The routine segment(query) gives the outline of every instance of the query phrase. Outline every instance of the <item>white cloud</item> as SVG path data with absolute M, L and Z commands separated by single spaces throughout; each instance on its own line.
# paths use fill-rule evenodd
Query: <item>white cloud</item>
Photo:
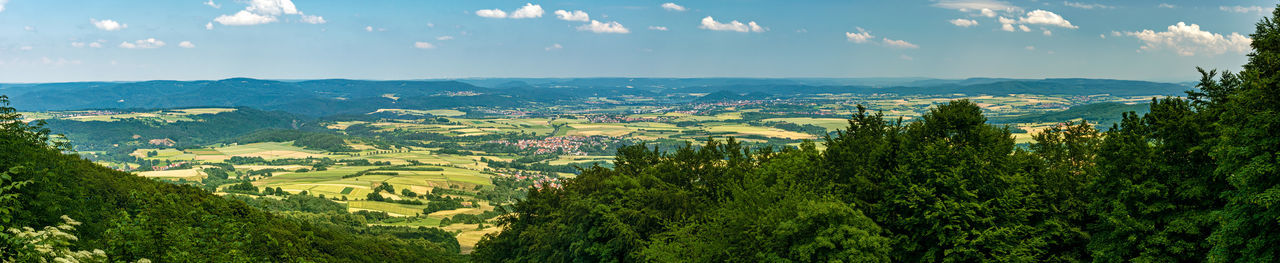
M 913 58 L 904 54 L 900 55 L 899 58 L 903 60 L 912 61 L 913 59 Z
M 563 46 L 557 43 L 551 46 L 544 48 L 544 50 L 549 51 L 554 50 L 558 50 L 563 48 Z
M 1171 4 L 1167 3 L 1162 3 L 1157 6 L 1159 8 L 1170 8 L 1168 9 L 1176 8 L 1176 5 Z
M 1106 37 L 1106 35 L 1105 34 L 1101 34 L 1099 35 L 1101 39 L 1105 39 Z
M 714 20 L 710 15 L 701 20 L 701 24 L 699 28 L 716 31 L 725 31 L 748 32 L 764 32 L 768 30 L 760 26 L 754 21 L 750 21 L 745 24 L 736 20 L 734 20 L 728 23 L 721 23 Z
M 1061 16 L 1049 11 L 1036 9 L 1038 10 L 1029 11 L 1026 16 L 1019 19 L 1019 22 L 1027 24 L 1044 25 L 1055 26 L 1074 29 L 1079 27 L 1073 25 Z
M 935 7 L 957 10 L 964 12 L 975 11 L 979 11 L 984 9 L 993 10 L 1011 11 L 1017 9 L 1017 7 L 1013 6 L 1006 2 L 993 0 L 941 0 L 934 4 Z
M 1031 31 L 1029 27 L 1025 25 L 1019 25 L 1018 27 L 1021 31 L 1025 32 L 1029 32 Z
M 979 15 L 990 18 L 993 17 L 995 17 L 997 15 L 994 10 L 984 8 L 980 10 Z
M 614 21 L 603 23 L 592 19 L 590 24 L 584 25 L 577 27 L 577 30 L 582 31 L 589 31 L 595 33 L 609 33 L 626 34 L 630 32 L 629 30 L 619 23 Z
M 998 22 L 1003 25 L 1002 26 L 1002 31 L 1014 32 L 1015 30 L 1013 24 L 1017 22 L 1016 20 L 1006 18 L 1002 16 L 998 18 Z
M 72 42 L 71 45 L 72 47 L 79 48 L 89 47 L 92 48 L 102 48 L 102 43 L 106 42 L 103 40 L 97 40 L 99 41 L 89 42 Z
M 969 19 L 952 19 L 954 20 L 949 20 L 950 23 L 956 26 L 963 27 L 970 27 L 975 26 L 979 24 L 977 21 Z
M 115 31 L 123 29 L 128 27 L 127 24 L 120 23 L 116 21 L 108 19 L 102 20 L 91 19 L 91 22 L 96 28 L 107 31 Z
M 184 48 L 194 48 L 195 46 L 192 42 L 188 41 L 183 41 L 179 43 L 178 46 Z
M 437 37 L 436 40 L 441 41 L 453 40 L 455 38 L 451 36 L 439 36 L 441 37 Z
M 365 29 L 366 32 L 373 32 L 374 30 L 375 29 L 371 26 L 366 26 Z
M 668 31 L 668 28 L 663 26 L 650 26 L 647 28 L 651 30 L 662 31 Z
M 1135 37 L 1145 44 L 1140 47 L 1140 51 L 1153 51 L 1165 49 L 1171 50 L 1180 56 L 1192 56 L 1199 54 L 1217 55 L 1229 52 L 1245 53 L 1249 52 L 1252 39 L 1234 32 L 1226 36 L 1201 30 L 1198 24 L 1187 25 L 1183 21 L 1174 25 L 1168 26 L 1166 31 L 1158 32 L 1149 29 L 1135 32 L 1125 32 L 1124 35 Z
M 323 24 L 327 22 L 323 17 L 310 15 L 302 15 L 300 18 L 302 22 L 310 24 Z
M 31 26 L 24 26 L 23 30 L 24 29 L 26 31 L 35 31 L 35 28 Z
M 0 12 L 3 12 L 5 8 L 6 3 L 7 5 L 8 0 L 0 0 Z
M 222 15 L 215 18 L 213 21 L 223 25 L 236 26 L 244 26 L 271 23 L 279 21 L 279 17 L 283 15 L 295 15 L 299 16 L 299 21 L 312 24 L 322 24 L 326 22 L 323 17 L 311 15 L 307 15 L 300 11 L 292 2 L 292 0 L 249 0 L 249 4 L 246 8 L 231 15 Z M 205 28 L 212 28 L 208 26 Z
M 434 49 L 436 46 L 428 42 L 414 42 L 413 46 L 414 48 L 423 49 Z
M 1034 51 L 1036 49 L 1035 46 L 1026 46 L 1025 49 L 1029 51 Z
M 688 10 L 684 7 L 674 3 L 669 2 L 661 5 L 662 8 L 669 11 L 673 11 L 682 12 Z
M 864 29 L 860 27 L 856 27 L 858 33 L 847 32 L 845 33 L 846 37 L 849 42 L 858 43 L 865 43 L 874 38 L 874 36 Z
M 1092 4 L 1077 2 L 1064 1 L 1064 5 L 1069 7 L 1073 7 L 1083 9 L 1113 9 L 1116 7 L 1096 3 Z
M 912 43 L 906 41 L 900 40 L 894 40 L 887 38 L 883 38 L 882 41 L 885 45 L 896 48 L 904 48 L 915 49 L 919 47 Z
M 216 18 L 213 20 L 223 25 L 234 26 L 242 26 L 263 24 L 275 22 L 279 19 L 273 16 L 259 14 L 245 10 L 242 10 L 232 15 L 223 15 Z
M 131 43 L 126 41 L 122 43 L 118 46 L 122 48 L 133 49 L 149 49 L 162 47 L 166 45 L 166 43 L 162 41 L 158 40 L 154 38 L 149 38 L 147 39 L 138 40 Z
M 1052 36 L 1052 31 L 1045 29 L 1047 30 L 1043 30 L 1043 35 L 1048 36 Z
M 212 0 L 210 0 L 205 2 L 202 4 L 215 8 L 219 8 L 222 6 L 218 4 L 217 4 Z
M 499 9 L 482 9 L 475 12 L 477 16 L 488 18 L 504 18 L 507 16 L 506 12 Z
M 1272 11 L 1272 8 L 1267 8 L 1260 6 L 1220 6 L 1219 9 L 1223 11 L 1239 13 L 1256 13 L 1260 14 L 1269 13 Z
M 531 18 L 538 18 L 543 16 L 544 12 L 540 5 L 530 4 L 532 3 L 526 3 L 526 5 L 512 12 L 508 18 L 516 19 Z
M 571 11 L 561 10 L 556 10 L 554 13 L 556 14 L 558 19 L 568 21 L 577 21 L 586 22 L 590 20 L 588 13 L 580 10 Z
M 19 47 L 19 50 L 24 51 L 28 51 L 33 50 L 33 47 L 31 46 L 23 46 Z
M 212 30 L 214 26 L 213 26 L 212 22 L 210 22 L 205 25 L 206 30 Z

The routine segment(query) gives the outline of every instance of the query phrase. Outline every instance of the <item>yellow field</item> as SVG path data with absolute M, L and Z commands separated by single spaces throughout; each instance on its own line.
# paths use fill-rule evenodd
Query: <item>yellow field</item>
M 721 126 L 711 126 L 706 128 L 707 131 L 714 132 L 729 132 L 741 135 L 757 135 L 774 138 L 797 139 L 814 139 L 817 137 L 810 134 L 788 131 L 775 128 L 740 125 L 725 125 Z

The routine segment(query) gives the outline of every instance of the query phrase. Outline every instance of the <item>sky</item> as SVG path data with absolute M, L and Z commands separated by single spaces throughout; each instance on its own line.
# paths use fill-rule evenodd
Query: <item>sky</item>
M 1271 14 L 1275 1 L 1117 1 L 1113 0 L 1029 1 L 966 0 L 872 1 L 614 1 L 368 0 L 0 0 L 0 83 L 90 81 L 193 80 L 244 77 L 271 79 L 432 79 L 522 77 L 747 77 L 770 78 L 803 77 L 1055 78 L 1068 77 L 1171 81 L 1197 80 L 1196 66 L 1237 71 L 1246 61 L 1255 22 Z

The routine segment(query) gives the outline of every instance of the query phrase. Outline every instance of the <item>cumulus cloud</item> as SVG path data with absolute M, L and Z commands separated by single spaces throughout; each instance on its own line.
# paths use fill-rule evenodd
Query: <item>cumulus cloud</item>
M 1042 34 L 1046 36 L 1052 36 L 1052 31 L 1046 29 L 1045 31 L 1044 29 Z
M 1069 7 L 1073 7 L 1083 9 L 1113 9 L 1116 7 L 1095 3 L 1092 4 L 1077 2 L 1063 1 L 1064 5 Z
M 554 11 L 558 19 L 568 21 L 575 21 L 586 22 L 590 20 L 588 13 L 584 11 L 578 10 L 573 11 L 559 10 Z
M 975 26 L 979 24 L 977 21 L 970 19 L 952 19 L 954 20 L 949 20 L 950 23 L 956 26 L 963 27 L 968 27 Z
M 545 13 L 541 6 L 527 2 L 526 5 L 519 8 L 509 13 L 499 9 L 486 9 L 478 10 L 474 13 L 478 16 L 488 18 L 495 18 L 499 19 L 504 18 L 518 19 L 533 18 L 539 18 Z M 585 15 L 584 11 L 583 15 Z
M 99 48 L 103 47 L 103 43 L 105 43 L 105 40 L 96 40 L 98 41 L 88 42 L 72 42 L 71 45 L 72 47 L 79 48 L 89 47 L 90 48 Z
M 455 38 L 451 36 L 439 36 L 441 37 L 437 37 L 436 40 L 441 41 L 453 40 Z
M 7 5 L 8 0 L 0 0 L 0 12 L 3 12 L 5 8 L 6 3 Z
M 91 22 L 96 28 L 107 31 L 115 31 L 123 29 L 128 27 L 127 24 L 120 23 L 116 21 L 108 19 L 104 20 L 91 19 Z
M 162 41 L 158 40 L 154 38 L 149 38 L 147 39 L 137 40 L 133 42 L 123 42 L 118 46 L 122 48 L 133 49 L 150 49 L 162 47 L 166 45 L 166 43 Z
M 1018 27 L 1021 31 L 1026 32 L 1030 32 L 1031 30 L 1028 26 L 1024 25 L 1019 25 Z
M 244 10 L 242 10 L 232 15 L 223 15 L 214 19 L 214 21 L 222 25 L 235 26 L 242 26 L 263 24 L 275 22 L 278 20 L 275 16 L 264 15 Z
M 901 40 L 895 40 L 887 38 L 883 38 L 882 41 L 886 46 L 897 48 L 904 48 L 915 49 L 919 47 L 915 44 L 905 41 Z
M 651 30 L 662 31 L 668 31 L 668 28 L 663 26 L 650 26 L 647 28 Z
M 859 33 L 847 32 L 845 33 L 846 37 L 849 42 L 858 43 L 865 43 L 874 38 L 874 36 L 864 29 L 860 27 L 855 28 Z
M 179 43 L 178 46 L 184 48 L 194 48 L 195 46 L 192 42 L 188 41 L 183 41 Z
M 582 31 L 589 31 L 595 33 L 605 33 L 626 34 L 630 32 L 629 30 L 619 23 L 615 21 L 604 23 L 595 20 L 591 20 L 590 24 L 588 24 L 577 27 L 577 30 Z
M 1134 32 L 1125 32 L 1124 35 L 1134 37 L 1144 43 L 1140 48 L 1141 51 L 1171 50 L 1180 56 L 1193 56 L 1197 54 L 1219 55 L 1228 52 L 1247 53 L 1250 49 L 1251 39 L 1234 32 L 1226 36 L 1218 33 L 1214 33 L 1201 30 L 1199 25 L 1195 24 L 1188 25 L 1182 21 L 1167 27 L 1166 31 L 1159 32 L 1148 29 Z
M 1079 27 L 1073 25 L 1061 16 L 1055 13 L 1049 11 L 1036 9 L 1027 13 L 1025 17 L 1020 18 L 1019 22 L 1027 24 L 1055 26 L 1074 29 Z
M 670 2 L 661 5 L 662 8 L 669 11 L 673 11 L 682 12 L 687 10 L 686 8 L 680 5 Z
M 299 10 L 290 0 L 250 0 L 248 6 L 244 9 L 230 15 L 222 15 L 215 18 L 213 21 L 223 25 L 234 26 L 244 26 L 271 23 L 279 21 L 279 17 L 286 15 L 297 15 L 301 22 L 313 24 L 322 24 L 326 22 L 323 17 L 311 15 L 307 15 Z M 211 29 L 211 26 L 207 26 L 206 29 Z
M 219 8 L 222 6 L 218 4 L 217 4 L 212 0 L 210 0 L 205 2 L 202 4 L 209 6 L 213 8 Z
M 530 4 L 532 3 L 527 3 L 526 5 L 514 11 L 510 14 L 509 18 L 515 19 L 532 18 L 538 18 L 543 16 L 544 12 L 540 5 Z
M 550 46 L 544 48 L 545 51 L 558 50 L 563 48 L 563 46 L 557 43 Z
M 413 46 L 414 48 L 423 49 L 434 49 L 436 46 L 428 42 L 414 42 Z
M 488 18 L 506 18 L 507 14 L 503 11 L 499 9 L 481 9 L 483 10 L 478 10 L 474 13 L 478 16 Z
M 1260 14 L 1269 13 L 1272 11 L 1272 8 L 1267 8 L 1260 6 L 1220 6 L 1219 9 L 1223 11 L 1239 13 L 1256 13 Z
M 375 29 L 371 26 L 366 26 L 364 30 L 367 32 L 373 32 L 374 30 Z
M 699 28 L 716 31 L 725 31 L 748 32 L 765 32 L 767 29 L 759 25 L 754 21 L 750 21 L 745 24 L 736 20 L 734 20 L 728 23 L 723 23 L 715 21 L 713 17 L 707 16 L 701 20 L 701 24 Z
M 1171 4 L 1167 3 L 1162 3 L 1156 6 L 1159 8 L 1167 8 L 1171 9 L 1176 8 L 1176 5 Z
M 206 30 L 212 30 L 214 26 L 213 26 L 212 22 L 210 22 L 205 25 Z

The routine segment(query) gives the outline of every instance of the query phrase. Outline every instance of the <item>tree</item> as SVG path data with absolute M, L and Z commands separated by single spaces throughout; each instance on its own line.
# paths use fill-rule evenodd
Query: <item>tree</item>
M 1220 143 L 1213 149 L 1212 155 L 1217 161 L 1216 175 L 1230 184 L 1231 189 L 1222 194 L 1226 202 L 1217 218 L 1221 223 L 1209 239 L 1212 247 L 1207 260 L 1217 262 L 1241 261 L 1264 262 L 1280 260 L 1280 247 L 1274 245 L 1280 242 L 1280 225 L 1275 224 L 1280 217 L 1280 158 L 1280 118 L 1280 23 L 1275 20 L 1280 14 L 1280 8 L 1272 12 L 1272 17 L 1264 17 L 1256 26 L 1256 32 L 1251 35 L 1253 52 L 1249 54 L 1249 60 L 1240 73 L 1238 83 L 1225 79 L 1215 85 L 1201 81 L 1203 85 L 1224 87 L 1222 94 L 1215 96 L 1226 100 L 1221 102 L 1222 114 L 1218 126 Z

